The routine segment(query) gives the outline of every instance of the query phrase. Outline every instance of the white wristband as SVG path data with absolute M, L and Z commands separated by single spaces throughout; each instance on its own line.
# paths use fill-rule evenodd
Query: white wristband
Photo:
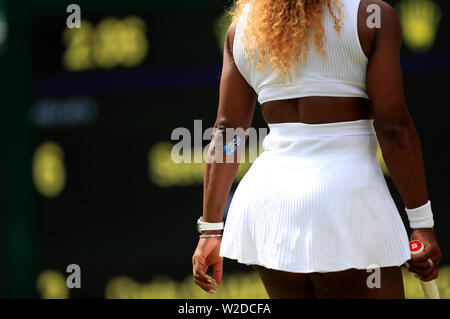
M 222 222 L 214 223 L 204 222 L 202 219 L 202 217 L 200 217 L 197 222 L 197 229 L 199 233 L 202 233 L 203 231 L 216 230 L 223 230 L 224 228 L 224 223 Z
M 433 216 L 431 208 L 431 203 L 429 200 L 427 203 L 419 207 L 411 209 L 405 208 L 406 213 L 407 213 L 410 224 L 410 229 L 425 228 L 433 228 L 434 224 Z

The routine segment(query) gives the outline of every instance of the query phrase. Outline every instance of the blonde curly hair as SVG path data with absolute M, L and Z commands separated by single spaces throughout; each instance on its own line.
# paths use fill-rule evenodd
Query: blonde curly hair
M 233 23 L 238 21 L 244 10 L 245 6 L 251 2 L 251 8 L 244 31 L 243 40 L 246 44 L 246 58 L 253 62 L 258 51 L 259 57 L 257 67 L 258 71 L 263 71 L 263 63 L 267 55 L 272 69 L 280 71 L 282 79 L 289 75 L 289 69 L 293 62 L 303 63 L 308 52 L 308 46 L 312 33 L 310 29 L 314 28 L 314 44 L 322 57 L 326 59 L 326 53 L 324 49 L 324 28 L 322 24 L 322 13 L 325 3 L 334 21 L 334 29 L 339 33 L 341 29 L 343 16 L 342 12 L 343 4 L 338 0 L 236 0 L 234 5 L 228 13 L 231 15 Z

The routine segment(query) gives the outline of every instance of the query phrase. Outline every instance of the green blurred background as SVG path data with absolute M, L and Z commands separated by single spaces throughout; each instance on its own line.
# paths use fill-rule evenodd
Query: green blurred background
M 0 74 L 1 131 L 0 298 L 212 298 L 193 284 L 191 278 L 191 257 L 197 242 L 195 223 L 202 210 L 202 164 L 176 164 L 171 161 L 171 132 L 179 126 L 194 130 L 194 120 L 202 120 L 203 130 L 213 126 L 216 114 L 224 35 L 230 22 L 223 11 L 232 4 L 227 0 L 130 0 L 124 1 L 80 0 L 82 23 L 80 30 L 66 28 L 67 7 L 72 1 L 52 0 L 35 1 L 0 0 Z M 435 214 L 436 232 L 444 255 L 438 284 L 443 298 L 450 298 L 449 233 L 444 230 L 450 219 L 446 213 L 446 200 L 450 190 L 448 165 L 450 158 L 446 145 L 449 105 L 445 98 L 450 87 L 449 2 L 444 0 L 402 0 L 389 2 L 398 11 L 403 29 L 403 44 L 401 57 L 407 101 L 422 142 L 430 196 Z M 250 268 L 225 259 L 225 279 L 214 298 L 268 298 L 260 282 Z M 81 288 L 68 289 L 66 285 L 66 266 L 77 263 L 81 268 Z M 420 286 L 413 276 L 405 272 L 406 293 L 408 298 L 422 298 Z M 386 171 L 386 179 L 399 209 L 403 213 L 403 205 Z M 258 109 L 252 126 L 266 128 Z M 233 189 L 249 166 L 242 165 Z

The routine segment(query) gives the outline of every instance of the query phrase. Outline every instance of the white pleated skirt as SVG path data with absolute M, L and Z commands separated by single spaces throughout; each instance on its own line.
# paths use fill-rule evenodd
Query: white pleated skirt
M 220 251 L 221 256 L 239 261 L 240 263 L 261 265 L 267 268 L 298 273 L 339 271 L 352 268 L 365 269 L 376 266 L 382 267 L 402 265 L 410 256 L 407 233 L 391 196 L 376 156 L 377 142 L 372 119 L 355 121 L 321 124 L 287 123 L 268 124 L 270 131 L 263 141 L 263 152 L 254 162 L 237 187 L 228 210 Z

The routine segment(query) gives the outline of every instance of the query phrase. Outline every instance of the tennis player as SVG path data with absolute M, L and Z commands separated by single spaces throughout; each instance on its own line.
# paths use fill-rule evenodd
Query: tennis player
M 193 257 L 193 276 L 196 284 L 212 294 L 221 281 L 223 256 L 251 266 L 258 272 L 270 298 L 405 298 L 400 266 L 408 261 L 409 269 L 425 282 L 437 278 L 441 253 L 433 231 L 434 222 L 427 191 L 420 142 L 405 102 L 399 54 L 401 43 L 401 28 L 395 12 L 386 2 L 377 0 L 237 0 L 231 12 L 233 21 L 226 36 L 218 112 L 204 176 L 204 200 L 203 215 L 198 222 L 200 238 Z M 224 230 L 222 221 L 228 195 L 237 170 L 243 147 L 237 148 L 236 138 L 246 139 L 245 132 L 252 122 L 256 101 L 260 102 L 262 114 L 270 130 L 263 142 L 263 151 L 240 182 L 231 201 Z M 423 254 L 411 257 L 407 233 L 387 186 L 376 156 L 378 141 L 390 174 L 403 200 L 412 230 L 411 239 L 421 240 L 426 248 Z M 367 284 L 370 267 L 379 267 L 379 285 Z M 206 274 L 209 266 L 213 267 L 213 276 Z

